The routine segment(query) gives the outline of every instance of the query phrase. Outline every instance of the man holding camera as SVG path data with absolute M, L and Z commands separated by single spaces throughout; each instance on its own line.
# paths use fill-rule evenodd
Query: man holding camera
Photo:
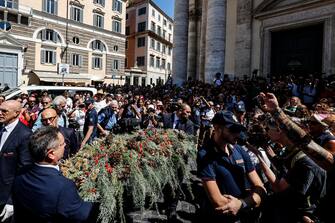
M 150 104 L 148 107 L 147 114 L 142 118 L 143 120 L 142 124 L 142 128 L 154 128 L 158 127 L 158 116 L 156 115 L 156 111 L 154 107 L 154 105 Z
M 100 111 L 98 115 L 98 123 L 97 127 L 100 132 L 100 134 L 104 136 L 108 136 L 113 130 L 113 127 L 117 124 L 118 118 L 118 103 L 116 100 L 112 100 L 109 105 L 102 109 Z

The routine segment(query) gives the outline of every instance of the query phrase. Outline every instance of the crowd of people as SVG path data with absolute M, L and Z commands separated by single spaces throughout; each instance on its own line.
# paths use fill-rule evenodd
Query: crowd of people
M 198 155 L 197 162 L 198 174 L 205 192 L 202 197 L 197 195 L 199 222 L 332 222 L 333 201 L 335 201 L 334 173 L 335 133 L 335 83 L 330 79 L 318 79 L 312 75 L 304 77 L 278 77 L 269 79 L 257 77 L 229 78 L 218 73 L 212 84 L 189 80 L 181 86 L 174 85 L 170 82 L 157 86 L 122 86 L 98 85 L 100 94 L 92 95 L 86 93 L 71 95 L 67 92 L 53 98 L 46 92 L 32 92 L 7 101 L 0 95 L 0 186 L 0 217 L 3 222 L 23 222 L 29 219 L 34 219 L 38 222 L 84 222 L 96 218 L 95 213 L 98 205 L 81 200 L 73 183 L 61 175 L 58 165 L 60 161 L 72 156 L 87 144 L 111 134 L 120 134 L 148 128 L 158 128 L 175 129 L 198 137 Z M 177 218 L 176 205 L 178 201 L 177 197 L 171 200 L 167 213 L 169 222 L 176 222 Z

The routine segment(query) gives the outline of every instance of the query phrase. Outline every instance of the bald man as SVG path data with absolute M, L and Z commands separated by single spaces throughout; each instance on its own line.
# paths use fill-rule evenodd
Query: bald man
M 55 110 L 51 108 L 46 108 L 41 114 L 41 121 L 43 126 L 50 126 L 57 127 L 65 138 L 65 142 L 66 144 L 64 153 L 63 158 L 65 159 L 69 158 L 70 155 L 74 155 L 79 149 L 80 145 L 78 142 L 78 138 L 76 134 L 74 129 L 70 128 L 63 127 L 58 125 L 58 117 L 56 110 Z
M 11 195 L 13 181 L 19 171 L 32 164 L 32 159 L 28 147 L 30 137 L 32 133 L 31 130 L 19 121 L 19 117 L 21 109 L 21 105 L 18 101 L 12 100 L 3 102 L 0 106 L 0 222 L 10 222 L 13 214 L 12 193 Z

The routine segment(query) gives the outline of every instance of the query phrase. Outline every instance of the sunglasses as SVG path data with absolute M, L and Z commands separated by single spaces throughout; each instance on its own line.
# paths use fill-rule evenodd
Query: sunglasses
M 40 120 L 44 123 L 49 122 L 47 121 L 53 122 L 57 116 L 53 116 L 55 117 L 51 117 L 42 119 Z

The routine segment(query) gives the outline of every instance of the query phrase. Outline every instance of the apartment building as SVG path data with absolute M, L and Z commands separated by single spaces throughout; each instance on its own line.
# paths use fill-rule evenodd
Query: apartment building
M 130 84 L 144 86 L 151 84 L 165 83 L 165 82 L 171 73 L 172 67 L 173 30 L 173 20 L 151 0 L 134 0 L 128 4 L 126 18 L 126 33 L 127 37 L 126 50 L 126 81 Z
M 126 42 L 125 31 L 126 0 L 0 0 L 0 83 L 7 83 L 11 87 L 34 84 L 47 85 L 61 83 L 76 85 L 92 84 L 96 82 L 122 84 L 124 80 L 125 42 Z

